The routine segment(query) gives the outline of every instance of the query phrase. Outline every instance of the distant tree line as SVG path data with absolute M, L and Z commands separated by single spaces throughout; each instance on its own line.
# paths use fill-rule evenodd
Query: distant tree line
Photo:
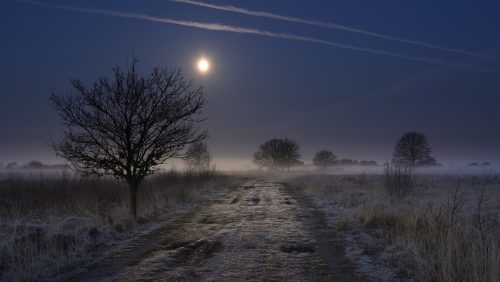
M 16 162 L 11 162 L 7 163 L 4 167 L 2 162 L 0 162 L 0 168 L 2 169 L 13 170 L 18 170 L 16 169 L 23 170 L 68 170 L 72 167 L 67 164 L 47 164 L 40 161 L 34 160 L 24 164 L 20 164 Z
M 275 138 L 270 140 L 269 140 L 259 146 L 253 160 L 255 164 L 262 168 L 275 169 L 284 169 L 289 170 L 291 167 L 304 165 L 304 162 L 300 160 L 300 153 L 299 151 L 300 147 L 296 141 L 286 138 L 279 139 Z M 376 161 L 370 160 L 364 160 L 360 161 L 348 159 L 337 159 L 337 156 L 330 151 L 326 150 L 322 150 L 317 152 L 312 161 L 314 165 L 323 169 L 334 166 L 346 166 L 350 165 L 373 166 L 378 165 Z
M 489 162 L 481 162 L 483 163 L 477 162 L 472 162 L 468 164 L 467 163 L 467 167 L 487 167 L 491 166 L 491 163 Z
M 396 143 L 392 157 L 392 164 L 399 167 L 406 167 L 410 168 L 419 167 L 437 166 L 440 165 L 432 155 L 432 149 L 429 144 L 426 135 L 419 132 L 412 131 L 404 133 Z M 259 146 L 257 151 L 254 155 L 254 163 L 263 168 L 278 169 L 289 169 L 294 166 L 303 165 L 303 161 L 300 160 L 299 146 L 296 141 L 287 138 L 279 139 L 275 138 L 268 141 Z M 345 158 L 340 159 L 332 152 L 328 150 L 320 150 L 315 155 L 312 161 L 314 166 L 324 169 L 335 166 L 378 166 L 377 162 L 373 160 L 361 160 L 361 161 Z M 469 166 L 474 166 L 474 163 Z
M 346 158 L 338 159 L 335 154 L 330 151 L 326 150 L 321 150 L 314 155 L 313 162 L 314 165 L 321 168 L 325 168 L 335 166 L 377 166 L 377 162 L 373 160 L 363 160 L 359 161 Z

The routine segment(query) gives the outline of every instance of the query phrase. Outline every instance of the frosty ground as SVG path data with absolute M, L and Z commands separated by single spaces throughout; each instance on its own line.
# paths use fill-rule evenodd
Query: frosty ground
M 120 185 L 112 181 L 74 183 L 75 179 L 50 178 L 23 180 L 16 177 L 2 183 L 2 195 L 12 195 L 14 187 L 30 186 L 15 199 L 23 198 L 29 208 L 23 208 L 23 203 L 2 202 L 2 213 L 0 271 L 2 280 L 30 280 L 51 279 L 83 281 L 182 280 L 232 281 L 239 280 L 336 281 L 497 281 L 500 277 L 499 213 L 500 209 L 500 177 L 492 175 L 417 175 L 413 189 L 403 198 L 391 197 L 384 188 L 384 175 L 369 174 L 339 175 L 310 173 L 254 174 L 196 178 L 172 174 L 159 177 L 147 184 L 140 199 L 141 217 L 136 223 L 126 219 L 126 198 Z M 47 203 L 30 202 L 29 193 L 40 193 L 40 189 L 45 189 Z M 61 196 L 69 184 L 83 194 Z M 88 196 L 88 187 L 100 188 L 99 197 Z M 54 194 L 61 198 L 56 202 L 49 202 Z M 76 205 L 86 199 L 86 204 Z

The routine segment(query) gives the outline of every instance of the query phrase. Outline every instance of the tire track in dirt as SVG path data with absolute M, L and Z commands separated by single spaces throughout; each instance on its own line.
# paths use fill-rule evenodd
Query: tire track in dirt
M 342 245 L 325 223 L 324 215 L 296 190 L 292 189 L 281 183 L 270 180 L 253 180 L 239 186 L 215 201 L 167 223 L 162 227 L 151 234 L 132 242 L 129 246 L 114 253 L 74 279 L 74 281 L 241 281 L 358 281 L 351 268 L 344 258 Z

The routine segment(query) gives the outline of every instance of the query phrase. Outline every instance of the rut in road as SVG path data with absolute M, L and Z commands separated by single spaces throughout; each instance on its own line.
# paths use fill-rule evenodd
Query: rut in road
M 80 281 L 137 281 L 152 280 L 156 281 L 189 280 L 217 281 L 252 280 L 257 281 L 268 280 L 305 281 L 359 281 L 354 272 L 343 256 L 343 247 L 335 236 L 335 232 L 326 225 L 324 215 L 297 191 L 292 189 L 281 183 L 269 180 L 254 180 L 241 185 L 217 200 L 165 225 L 148 236 L 139 239 L 126 248 L 118 251 L 73 280 Z

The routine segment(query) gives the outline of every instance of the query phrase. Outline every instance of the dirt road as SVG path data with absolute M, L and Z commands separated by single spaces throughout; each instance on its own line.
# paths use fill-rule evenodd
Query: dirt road
M 342 244 L 336 237 L 335 232 L 326 226 L 324 215 L 296 190 L 276 181 L 261 179 L 244 183 L 210 204 L 201 207 L 180 218 L 173 220 L 151 234 L 138 239 L 124 248 L 117 251 L 72 280 L 76 281 L 228 281 L 359 281 L 343 256 Z

